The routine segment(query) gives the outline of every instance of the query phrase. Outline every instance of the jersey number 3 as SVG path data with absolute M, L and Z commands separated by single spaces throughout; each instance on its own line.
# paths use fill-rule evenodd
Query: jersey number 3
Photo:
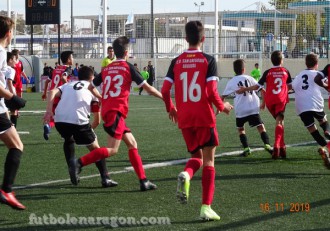
M 110 76 L 106 76 L 104 82 L 105 83 L 103 99 L 106 99 L 110 97 L 116 97 L 120 95 L 121 91 L 121 87 L 123 83 L 123 76 L 119 75 L 117 75 L 111 79 L 111 77 Z M 113 83 L 114 90 L 110 90 L 111 83 Z
M 198 77 L 199 71 L 195 71 L 197 72 L 194 72 L 192 81 L 190 83 L 188 87 L 188 73 L 186 72 L 181 73 L 180 76 L 180 80 L 184 81 L 183 82 L 182 87 L 183 85 L 183 102 L 187 102 L 189 98 L 189 101 L 196 102 L 200 101 L 201 97 L 201 88 L 199 84 L 197 83 L 196 82 Z

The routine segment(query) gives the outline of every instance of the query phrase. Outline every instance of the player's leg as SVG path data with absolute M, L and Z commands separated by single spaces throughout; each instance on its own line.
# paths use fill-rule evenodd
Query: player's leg
M 10 120 L 14 125 L 16 129 L 17 126 L 18 112 L 18 110 L 13 110 L 15 111 L 10 111 Z
M 8 205 L 15 209 L 24 210 L 25 206 L 20 203 L 16 198 L 12 190 L 12 187 L 20 164 L 20 160 L 23 153 L 23 145 L 17 132 L 15 127 L 11 126 L 11 122 L 6 118 L 6 122 L 2 119 L 0 128 L 4 128 L 4 126 L 8 126 L 7 130 L 0 129 L 4 132 L 0 134 L 0 140 L 2 140 L 9 150 L 7 154 L 6 160 L 4 166 L 4 172 L 3 183 L 0 192 L 0 202 Z M 3 115 L 6 113 L 2 114 Z
M 129 159 L 134 170 L 136 174 L 140 181 L 140 189 L 141 191 L 152 190 L 157 188 L 157 186 L 147 179 L 146 176 L 141 157 L 138 152 L 137 143 L 133 135 L 128 128 L 127 128 L 124 134 L 123 135 L 122 139 L 125 143 L 128 149 L 128 153 Z
M 322 128 L 324 132 L 324 136 L 329 140 L 330 140 L 330 126 L 328 122 L 325 114 L 323 110 L 322 112 L 317 112 L 315 113 L 315 117 L 319 122 L 320 127 Z
M 214 146 L 203 147 L 203 162 L 202 183 L 202 205 L 200 213 L 200 218 L 204 220 L 220 220 L 220 216 L 214 211 L 211 209 L 211 205 L 213 201 L 214 194 L 215 188 L 215 177 L 214 158 L 216 147 Z
M 248 120 L 248 117 L 245 117 L 241 118 L 236 118 L 236 125 L 239 136 L 239 138 L 244 150 L 243 151 L 240 155 L 241 156 L 246 157 L 250 155 L 251 153 L 250 146 L 249 148 L 248 142 L 247 135 L 246 137 L 244 126 L 245 122 L 249 121 Z
M 256 115 L 252 115 L 250 120 L 249 121 L 250 126 L 253 127 L 257 127 L 257 129 L 264 144 L 264 149 L 269 153 L 272 155 L 273 151 L 272 147 L 271 146 L 269 141 L 269 137 L 267 133 L 264 125 L 262 120 L 261 119 L 259 114 L 254 114 Z
M 51 131 L 52 128 L 55 127 L 55 122 L 53 118 L 47 123 L 49 124 L 44 124 L 43 129 L 43 136 L 45 140 L 48 140 L 49 139 L 49 135 Z M 52 111 L 55 116 L 55 110 L 57 106 L 60 99 L 59 98 L 55 98 L 54 101 Z

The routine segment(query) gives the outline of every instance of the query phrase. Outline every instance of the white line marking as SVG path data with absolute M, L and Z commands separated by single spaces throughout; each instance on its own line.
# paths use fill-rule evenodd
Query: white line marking
M 28 131 L 18 131 L 18 134 L 30 134 L 30 132 Z
M 165 167 L 182 164 L 187 162 L 190 158 L 185 158 L 187 159 L 182 159 L 178 160 L 168 161 L 157 163 L 147 164 L 143 165 L 145 170 L 146 169 L 150 169 L 154 168 Z M 62 179 L 60 180 L 56 180 L 43 182 L 39 183 L 35 183 L 23 186 L 18 186 L 12 188 L 14 189 L 23 189 L 35 187 L 40 186 L 42 186 L 70 181 L 70 179 Z M 226 153 L 216 154 L 215 156 L 216 158 L 220 157 L 229 156 L 233 156 L 238 155 L 242 152 L 240 149 L 239 151 L 225 152 Z M 300 143 L 294 144 L 286 145 L 286 147 L 291 147 L 304 146 L 317 143 L 315 141 L 311 141 L 309 142 Z M 133 171 L 133 167 L 127 167 L 123 170 L 110 172 L 111 175 L 113 175 L 125 173 L 132 171 Z M 99 174 L 92 174 L 94 175 L 84 176 L 80 177 L 80 179 L 88 179 L 96 177 L 99 177 Z M 251 151 L 261 151 L 265 149 L 263 148 L 253 148 L 255 149 L 251 149 Z

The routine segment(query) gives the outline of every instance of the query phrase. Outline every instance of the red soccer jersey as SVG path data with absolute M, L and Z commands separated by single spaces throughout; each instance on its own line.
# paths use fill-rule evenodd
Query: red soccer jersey
M 16 87 L 20 87 L 21 89 L 22 85 L 21 74 L 22 74 L 23 70 L 23 65 L 21 61 L 19 60 L 15 65 L 15 71 L 14 86 Z
M 140 87 L 144 84 L 144 80 L 139 72 L 135 69 L 133 65 L 129 63 L 122 59 L 114 60 L 114 61 L 102 70 L 101 74 L 98 75 L 93 81 L 94 86 L 98 86 L 103 82 L 102 95 L 102 104 L 101 111 L 102 119 L 110 111 L 119 111 L 125 119 L 128 113 L 128 102 L 132 81 L 136 82 L 136 84 Z
M 291 76 L 289 72 L 286 68 L 280 66 L 276 66 L 269 69 L 264 72 L 262 77 L 259 81 L 258 83 L 261 87 L 262 86 L 266 83 L 266 87 L 265 100 L 266 105 L 281 104 L 285 104 L 289 102 L 288 91 L 288 84 L 291 84 L 292 82 Z
M 169 81 L 175 84 L 175 98 L 177 110 L 178 122 L 179 129 L 191 127 L 215 127 L 215 115 L 212 106 L 212 102 L 208 99 L 207 86 L 208 81 L 218 81 L 217 72 L 217 68 L 215 60 L 213 57 L 204 53 L 199 50 L 187 50 L 179 56 L 172 60 L 171 64 L 167 73 L 165 81 Z
M 72 71 L 70 67 L 65 65 L 60 65 L 55 69 L 54 69 L 52 73 L 51 84 L 49 90 L 53 90 L 53 89 L 58 87 L 64 84 L 63 83 L 61 80 L 61 78 L 62 76 L 65 72 L 69 79 L 69 77 L 72 73 Z

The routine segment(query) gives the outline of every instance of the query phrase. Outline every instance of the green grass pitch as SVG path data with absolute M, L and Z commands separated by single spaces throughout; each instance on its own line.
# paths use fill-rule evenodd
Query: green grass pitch
M 23 112 L 18 120 L 18 131 L 29 131 L 30 135 L 22 134 L 21 138 L 24 144 L 24 153 L 15 184 L 16 187 L 24 187 L 15 190 L 18 198 L 28 209 L 24 211 L 16 211 L 0 203 L 0 230 L 105 230 L 112 229 L 112 225 L 82 225 L 76 224 L 50 225 L 30 222 L 32 214 L 42 219 L 43 215 L 57 217 L 84 217 L 137 218 L 168 217 L 171 223 L 166 225 L 141 224 L 131 225 L 120 225 L 119 230 L 273 230 L 330 230 L 329 214 L 330 210 L 330 171 L 324 168 L 321 158 L 317 152 L 317 145 L 308 143 L 313 140 L 294 111 L 294 102 L 290 102 L 287 107 L 285 122 L 285 139 L 287 144 L 306 144 L 287 148 L 288 159 L 273 161 L 266 151 L 256 151 L 246 158 L 235 156 L 220 157 L 215 160 L 216 170 L 216 189 L 212 207 L 222 218 L 217 222 L 202 222 L 198 219 L 201 203 L 201 171 L 192 179 L 189 203 L 183 206 L 177 202 L 175 195 L 177 174 L 183 169 L 184 164 L 151 168 L 146 170 L 147 177 L 159 186 L 156 191 L 140 192 L 137 178 L 133 171 L 122 171 L 130 167 L 126 146 L 122 145 L 117 155 L 107 159 L 107 166 L 113 174 L 112 178 L 120 183 L 116 188 L 102 188 L 98 176 L 82 179 L 78 187 L 70 184 L 62 146 L 62 140 L 54 128 L 48 142 L 42 138 L 42 119 L 43 113 Z M 145 95 L 139 96 L 130 97 L 130 111 L 127 121 L 138 143 L 139 152 L 142 157 L 144 164 L 159 163 L 182 159 L 189 157 L 180 131 L 168 118 L 163 102 L 153 97 Z M 221 114 L 217 116 L 217 124 L 221 143 L 217 150 L 217 154 L 242 150 L 235 127 L 234 113 L 228 116 Z M 41 95 L 37 93 L 25 93 L 23 97 L 29 101 L 23 111 L 32 111 L 45 110 L 46 103 L 41 101 Z M 262 147 L 262 142 L 255 128 L 246 127 L 248 139 L 252 148 Z M 266 110 L 261 113 L 272 144 L 274 137 L 274 120 Z M 6 146 L 0 143 L 0 175 L 2 181 L 4 160 L 7 152 Z M 106 136 L 101 124 L 96 130 L 101 147 L 106 145 Z M 97 174 L 97 168 L 92 165 L 83 169 L 81 176 L 89 176 Z M 87 147 L 76 147 L 77 157 L 87 153 Z M 23 188 L 35 183 L 35 187 Z

